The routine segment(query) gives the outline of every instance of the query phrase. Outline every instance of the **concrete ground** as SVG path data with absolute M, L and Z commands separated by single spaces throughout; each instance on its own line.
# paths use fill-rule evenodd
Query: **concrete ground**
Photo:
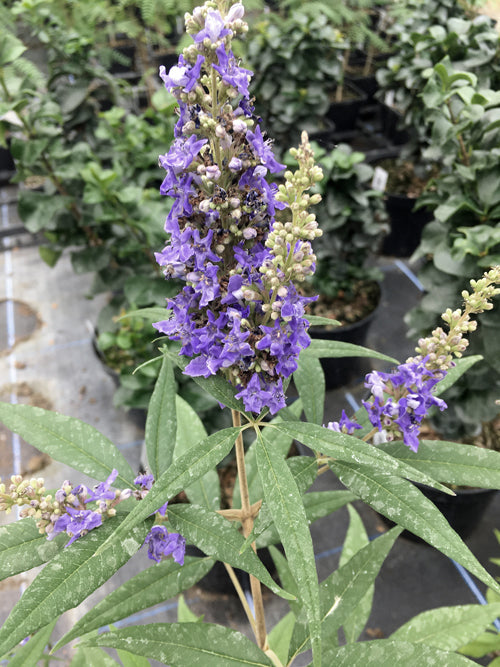
M 16 188 L 3 187 L 0 192 L 0 202 L 3 251 L 0 255 L 0 400 L 34 404 L 82 419 L 96 427 L 117 444 L 134 468 L 139 468 L 143 431 L 124 411 L 115 409 L 112 404 L 113 384 L 93 355 L 87 323 L 94 321 L 105 297 L 89 301 L 85 296 L 89 284 L 87 276 L 77 276 L 72 272 L 68 257 L 64 256 L 53 270 L 40 261 L 33 239 L 21 231 L 11 234 L 19 225 L 16 213 Z M 399 537 L 377 580 L 373 611 L 364 634 L 365 639 L 386 636 L 418 612 L 444 605 L 473 603 L 479 600 L 485 587 L 464 576 L 450 560 L 432 548 Z M 384 273 L 382 306 L 370 330 L 368 345 L 403 360 L 412 352 L 412 343 L 405 338 L 403 315 L 419 298 L 420 293 L 407 262 L 384 257 L 379 261 Z M 86 482 L 64 466 L 50 460 L 0 426 L 0 477 L 4 478 L 14 472 L 45 476 L 47 488 L 56 488 L 65 478 Z M 348 522 L 347 511 L 343 509 L 313 524 L 312 529 L 320 579 L 324 578 L 336 568 Z M 205 620 L 223 623 L 249 634 L 249 629 L 237 599 L 231 595 L 209 593 L 195 586 L 185 596 L 195 614 L 205 614 Z M 493 532 L 498 526 L 500 499 L 497 495 L 467 543 L 482 564 L 494 575 L 499 572 L 489 559 L 500 556 L 500 547 Z M 143 553 L 139 553 L 81 607 L 66 614 L 56 631 L 58 636 L 108 591 L 140 569 L 150 565 Z M 328 393 L 325 421 L 337 418 L 342 408 L 350 412 L 363 395 L 362 372 L 351 386 Z M 0 582 L 0 623 L 4 620 L 34 574 L 30 573 Z M 169 600 L 154 608 L 117 624 L 176 621 L 176 600 Z M 360 512 L 369 535 L 374 537 L 386 529 L 376 513 L 360 501 L 354 504 Z M 285 611 L 286 603 L 266 594 L 267 624 L 271 628 Z M 341 488 L 333 474 L 327 473 L 318 480 L 317 489 Z M 57 654 L 65 665 L 70 662 L 68 649 Z M 0 524 L 15 518 L 0 516 Z M 379 361 L 373 367 L 383 368 Z

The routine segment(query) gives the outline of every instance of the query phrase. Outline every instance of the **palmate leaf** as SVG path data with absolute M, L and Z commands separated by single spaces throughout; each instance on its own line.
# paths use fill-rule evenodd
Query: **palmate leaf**
M 287 599 L 294 597 L 279 587 L 274 581 L 254 551 L 250 549 L 241 554 L 241 548 L 244 542 L 244 538 L 233 523 L 229 522 L 219 514 L 204 507 L 186 504 L 175 504 L 168 511 L 169 523 L 175 531 L 180 533 L 185 537 L 187 542 L 195 545 L 206 554 L 235 567 L 242 569 L 258 578 L 265 585 L 278 595 Z
M 405 477 L 428 485 L 453 495 L 451 491 L 438 482 L 434 478 L 404 462 L 388 455 L 379 448 L 368 444 L 356 437 L 304 422 L 278 423 L 273 427 L 298 440 L 312 449 L 326 454 L 343 461 L 357 462 L 378 468 L 382 471 Z
M 205 623 L 166 623 L 164 624 L 153 624 L 127 628 L 103 634 L 86 641 L 84 645 L 124 649 L 132 653 L 156 660 L 171 667 L 182 667 L 198 665 L 205 667 L 272 667 L 272 662 L 256 644 L 240 633 L 223 626 Z
M 325 377 L 319 359 L 314 357 L 301 354 L 298 361 L 298 367 L 293 376 L 296 388 L 303 403 L 304 409 L 308 422 L 321 425 L 323 420 L 325 397 Z
M 365 465 L 348 463 L 341 461 L 332 461 L 329 465 L 343 483 L 378 512 L 417 535 L 449 557 L 461 564 L 482 581 L 499 593 L 500 587 L 493 578 L 480 564 L 461 539 L 448 523 L 433 503 L 429 500 L 410 482 L 405 479 L 398 478 Z
M 372 585 L 381 568 L 384 561 L 402 529 L 397 527 L 377 538 L 361 549 L 344 565 L 335 571 L 325 580 L 320 584 L 321 628 L 323 643 L 325 647 L 337 644 L 336 634 L 341 625 L 349 618 Z M 308 648 L 310 636 L 302 614 L 297 620 L 291 642 L 289 656 L 289 663 L 296 656 Z M 335 664 L 324 657 L 324 664 Z
M 104 549 L 99 557 L 96 553 L 97 547 L 103 544 L 121 521 L 121 516 L 106 520 L 102 526 L 89 532 L 86 536 L 79 539 L 68 549 L 64 549 L 51 560 L 32 582 L 16 605 L 0 630 L 0 655 L 11 649 L 27 636 L 45 626 L 48 619 L 58 616 L 67 610 L 75 607 L 112 576 L 142 546 L 149 527 L 145 523 L 134 530 L 128 531 L 125 539 Z
M 338 648 L 330 647 L 326 650 L 327 664 L 337 667 L 352 667 L 356 665 L 379 667 L 383 665 L 404 665 L 404 667 L 448 667 L 471 667 L 478 664 L 465 657 L 421 644 L 416 644 L 388 639 L 384 639 L 350 644 Z
M 212 568 L 214 561 L 210 558 L 186 557 L 182 567 L 170 559 L 153 566 L 137 574 L 107 596 L 76 623 L 73 627 L 57 644 L 54 648 L 54 652 L 67 643 L 76 638 L 130 616 L 149 607 L 153 606 L 171 598 L 180 592 L 189 588 L 202 578 Z
M 148 494 L 130 513 L 113 535 L 110 536 L 109 541 L 114 543 L 126 537 L 129 530 L 143 521 L 150 515 L 159 509 L 163 504 L 199 479 L 209 470 L 223 459 L 229 452 L 242 429 L 238 427 L 232 427 L 217 432 L 208 437 L 173 462 L 169 468 L 154 484 Z M 98 553 L 107 548 L 109 544 L 105 543 L 98 549 Z
M 419 444 L 418 452 L 413 452 L 401 442 L 397 441 L 380 445 L 380 449 L 384 451 L 400 461 L 405 462 L 424 473 L 431 474 L 442 482 L 450 484 L 463 485 L 484 488 L 500 489 L 500 452 L 460 443 L 443 441 L 430 441 L 422 440 Z
M 416 616 L 392 633 L 390 639 L 424 644 L 448 651 L 455 651 L 474 639 L 490 625 L 500 614 L 500 603 L 484 605 L 476 604 L 436 608 L 422 613 Z
M 313 653 L 313 665 L 321 665 L 320 609 L 319 604 L 319 590 L 313 546 L 301 495 L 294 480 L 291 472 L 283 458 L 275 453 L 271 443 L 264 434 L 258 431 L 256 444 L 257 450 L 257 462 L 266 501 L 281 539 L 289 564 L 291 572 L 297 584 L 303 608 L 307 619 Z
M 27 518 L 0 527 L 0 581 L 10 576 L 27 571 L 48 561 L 56 555 L 63 547 L 67 540 L 67 535 L 60 535 L 49 542 L 46 536 L 40 534 L 34 519 Z
M 29 443 L 55 460 L 67 464 L 75 469 L 100 481 L 104 481 L 110 474 L 113 469 L 117 469 L 119 474 L 113 485 L 121 488 L 133 486 L 135 475 L 129 464 L 113 443 L 93 427 L 77 419 L 37 407 L 20 404 L 0 403 L 0 420 L 10 429 Z
M 145 443 L 149 467 L 155 479 L 159 478 L 162 473 L 169 467 L 172 461 L 175 443 L 177 426 L 175 405 L 176 389 L 177 389 L 171 362 L 165 355 L 149 404 L 145 430 Z

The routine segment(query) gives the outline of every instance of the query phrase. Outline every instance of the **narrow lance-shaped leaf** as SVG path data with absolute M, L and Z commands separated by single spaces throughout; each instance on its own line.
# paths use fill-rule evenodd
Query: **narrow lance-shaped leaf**
M 416 616 L 395 631 L 389 638 L 400 641 L 408 641 L 412 643 L 420 643 L 449 651 L 455 651 L 474 639 L 494 621 L 500 614 L 500 603 L 484 605 L 479 604 L 444 607 L 427 611 Z
M 149 528 L 144 524 L 132 531 L 128 531 L 126 538 L 119 543 L 114 543 L 97 556 L 95 551 L 115 530 L 121 519 L 117 517 L 108 520 L 100 527 L 91 531 L 69 547 L 64 549 L 48 563 L 26 590 L 0 630 L 0 655 L 17 645 L 22 639 L 46 625 L 47 620 L 68 610 L 75 607 L 112 576 L 142 545 Z
M 273 667 L 271 661 L 255 643 L 240 633 L 223 626 L 205 623 L 173 623 L 171 624 L 153 624 L 127 628 L 102 634 L 85 642 L 85 645 L 124 649 L 132 653 L 156 660 L 171 667 L 182 667 L 198 665 L 205 667 Z
M 437 479 L 444 483 L 485 488 L 500 489 L 500 452 L 461 443 L 441 441 L 430 441 L 422 440 L 419 444 L 418 452 L 413 452 L 401 442 L 382 443 L 379 448 L 399 460 L 408 464 L 426 474 L 431 474 Z
M 10 576 L 27 571 L 50 560 L 60 551 L 67 540 L 67 535 L 58 536 L 49 542 L 46 536 L 40 534 L 33 518 L 27 518 L 0 527 L 0 581 Z
M 115 543 L 121 539 L 125 538 L 129 530 L 143 521 L 150 515 L 159 509 L 162 505 L 181 491 L 195 482 L 227 455 L 231 449 L 237 436 L 243 430 L 237 426 L 214 433 L 174 461 L 167 471 L 155 482 L 148 494 L 130 513 L 117 530 L 109 539 Z M 98 554 L 109 545 L 105 543 L 99 548 Z
M 428 485 L 453 495 L 452 491 L 438 482 L 431 476 L 421 472 L 415 468 L 388 455 L 384 451 L 365 442 L 356 437 L 304 422 L 278 423 L 273 427 L 286 433 L 314 450 L 331 456 L 339 460 L 356 462 L 376 467 L 382 471 L 405 477 Z
M 455 366 L 450 369 L 442 380 L 440 380 L 433 391 L 434 395 L 438 396 L 445 392 L 449 388 L 468 370 L 475 364 L 483 359 L 482 355 L 472 355 L 459 359 L 455 360 Z
M 477 667 L 477 663 L 457 654 L 444 651 L 424 645 L 385 639 L 349 644 L 338 648 L 328 647 L 327 654 L 328 664 L 337 667 L 351 667 L 355 665 L 400 665 L 420 667 L 438 665 L 442 667 Z
M 72 628 L 58 643 L 54 648 L 54 652 L 72 640 L 105 626 L 116 622 L 171 598 L 180 592 L 189 588 L 202 578 L 213 567 L 214 561 L 210 558 L 200 558 L 186 556 L 183 567 L 171 559 L 166 560 L 150 567 L 131 578 L 118 588 L 110 593 L 75 624 Z
M 77 419 L 37 407 L 20 404 L 0 403 L 0 420 L 10 429 L 19 435 L 30 444 L 58 461 L 66 464 L 100 481 L 107 479 L 113 469 L 117 469 L 119 474 L 114 484 L 121 488 L 131 486 L 135 475 L 127 461 L 113 443 L 93 427 Z
M 204 507 L 186 504 L 176 504 L 169 508 L 169 523 L 175 531 L 181 533 L 190 544 L 194 544 L 206 554 L 235 567 L 242 569 L 256 577 L 275 593 L 286 599 L 294 597 L 281 589 L 274 581 L 254 551 L 250 549 L 243 553 L 240 553 L 244 540 L 237 528 L 219 514 Z
M 177 417 L 177 432 L 175 442 L 174 459 L 178 458 L 198 443 L 207 437 L 205 428 L 200 418 L 190 405 L 178 395 L 175 402 Z M 220 509 L 220 482 L 215 465 L 197 481 L 184 489 L 190 502 L 206 506 L 213 509 Z
M 433 503 L 429 500 L 409 481 L 386 474 L 367 466 L 339 461 L 329 463 L 331 468 L 345 485 L 376 510 L 396 523 L 417 535 L 449 557 L 461 564 L 487 585 L 500 592 L 500 587 L 490 574 L 484 569 L 461 539 L 448 523 Z
M 313 665 L 321 665 L 321 650 L 319 590 L 313 546 L 303 502 L 291 472 L 283 459 L 274 452 L 272 445 L 263 433 L 258 430 L 256 443 L 258 466 L 265 497 L 281 539 L 291 570 L 297 584 L 308 623 L 313 653 Z
M 318 358 L 332 358 L 355 357 L 361 357 L 377 359 L 398 365 L 399 361 L 392 357 L 361 346 L 340 341 L 332 341 L 320 339 L 313 339 L 308 347 L 300 353 L 304 356 L 310 356 Z
M 344 565 L 332 573 L 320 586 L 321 620 L 323 641 L 325 646 L 337 644 L 336 635 L 337 631 L 344 622 L 352 614 L 375 580 L 384 561 L 398 536 L 402 533 L 400 528 L 395 528 L 371 542 L 360 550 Z M 303 614 L 297 620 L 292 638 L 289 657 L 290 662 L 296 656 L 308 648 L 310 638 Z M 329 662 L 325 657 L 325 664 L 336 664 Z
M 325 397 L 325 379 L 320 360 L 314 357 L 300 354 L 297 369 L 293 375 L 295 384 L 304 407 L 305 414 L 309 422 L 321 425 L 323 420 Z
M 152 395 L 150 400 L 145 430 L 145 442 L 148 461 L 153 476 L 157 479 L 172 463 L 177 427 L 175 406 L 176 386 L 172 365 L 168 357 L 164 356 L 159 375 Z
M 45 653 L 45 649 L 50 639 L 56 623 L 58 619 L 56 619 L 38 631 L 25 645 L 18 649 L 13 657 L 8 662 L 9 667 L 26 667 L 29 665 L 37 665 L 39 661 Z

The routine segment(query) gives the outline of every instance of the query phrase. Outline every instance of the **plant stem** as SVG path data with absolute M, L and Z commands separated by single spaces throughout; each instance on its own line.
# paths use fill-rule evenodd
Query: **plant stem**
M 232 566 L 226 563 L 223 563 L 229 575 L 237 593 L 239 598 L 253 631 L 255 636 L 257 636 L 257 631 L 254 617 L 250 608 L 247 601 L 245 594 L 237 577 Z
M 250 504 L 248 484 L 245 463 L 245 456 L 242 433 L 240 433 L 235 443 L 236 457 L 241 499 L 241 519 L 244 537 L 248 537 L 252 530 L 254 521 L 252 509 Z M 250 581 L 251 589 L 254 605 L 255 630 L 254 630 L 258 646 L 265 651 L 267 641 L 267 636 L 264 611 L 260 581 L 252 575 L 250 575 Z M 241 414 L 236 410 L 232 410 L 232 420 L 235 427 L 241 426 Z M 256 553 L 256 546 L 254 542 L 252 547 Z

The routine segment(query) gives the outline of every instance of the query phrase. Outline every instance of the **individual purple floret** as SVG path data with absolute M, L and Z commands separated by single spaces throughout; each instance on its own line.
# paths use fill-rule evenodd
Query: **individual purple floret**
M 327 428 L 334 431 L 344 433 L 351 435 L 358 429 L 362 429 L 362 426 L 350 420 L 344 410 L 342 410 L 341 419 L 337 422 L 338 421 L 328 422 Z
M 172 555 L 174 561 L 183 566 L 186 544 L 185 540 L 179 533 L 169 533 L 164 525 L 154 525 L 146 537 L 144 544 L 148 544 L 148 557 L 156 562 L 160 562 L 163 556 Z
M 111 473 L 108 477 L 105 482 L 102 482 L 94 488 L 94 490 L 90 492 L 90 495 L 85 499 L 85 503 L 95 501 L 99 501 L 110 500 L 114 499 L 116 495 L 115 491 L 110 488 L 111 485 L 115 480 L 118 475 L 118 470 L 113 469 Z

